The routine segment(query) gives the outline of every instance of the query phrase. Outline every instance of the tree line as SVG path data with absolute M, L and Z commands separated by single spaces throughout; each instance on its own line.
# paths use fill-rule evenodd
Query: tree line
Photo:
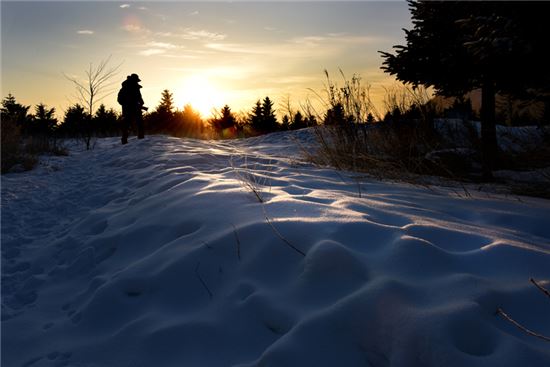
M 257 101 L 248 113 L 234 113 L 227 104 L 214 113 L 212 117 L 206 119 L 188 103 L 181 110 L 176 107 L 173 100 L 173 94 L 168 90 L 164 90 L 161 95 L 160 103 L 155 109 L 143 115 L 145 129 L 147 134 L 167 134 L 180 137 L 207 138 L 231 138 L 253 136 L 278 131 L 299 129 L 319 124 L 315 115 L 304 116 L 300 111 L 291 111 L 284 115 L 280 122 L 277 118 L 273 100 L 269 96 Z M 56 117 L 56 110 L 42 103 L 36 105 L 33 109 L 29 106 L 19 103 L 11 93 L 2 100 L 2 106 L 0 110 L 2 121 L 8 121 L 18 129 L 23 136 L 43 136 L 54 135 L 60 138 L 76 138 L 89 136 L 98 137 L 116 136 L 120 134 L 122 117 L 119 112 L 102 104 L 98 108 L 92 115 L 88 112 L 88 108 L 77 102 L 67 108 L 60 120 Z

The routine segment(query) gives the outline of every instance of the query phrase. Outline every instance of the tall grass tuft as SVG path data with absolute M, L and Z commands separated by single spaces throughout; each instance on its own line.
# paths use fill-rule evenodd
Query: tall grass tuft
M 6 173 L 16 171 L 27 171 L 33 169 L 38 162 L 38 156 L 42 154 L 51 154 L 60 156 L 64 156 L 68 155 L 68 151 L 55 136 L 49 134 L 28 136 L 26 137 L 22 136 L 20 128 L 13 120 L 8 117 L 3 117 L 1 124 L 1 173 Z
M 340 170 L 363 171 L 379 177 L 402 178 L 408 173 L 426 173 L 432 171 L 434 163 L 427 162 L 425 158 L 427 152 L 437 149 L 437 140 L 434 135 L 432 122 L 436 107 L 430 104 L 431 92 L 422 88 L 412 89 L 407 87 L 386 89 L 385 107 L 386 111 L 384 119 L 377 111 L 370 96 L 370 86 L 362 84 L 361 78 L 354 74 L 351 79 L 346 79 L 345 74 L 340 71 L 343 81 L 342 86 L 338 86 L 325 70 L 326 79 L 324 104 L 327 108 L 327 113 L 324 117 L 325 125 L 314 128 L 317 141 L 317 149 L 306 152 L 307 158 L 317 164 L 333 166 Z
M 1 172 L 3 173 L 7 172 L 18 162 L 20 154 L 20 131 L 15 122 L 10 119 L 2 118 L 1 125 Z

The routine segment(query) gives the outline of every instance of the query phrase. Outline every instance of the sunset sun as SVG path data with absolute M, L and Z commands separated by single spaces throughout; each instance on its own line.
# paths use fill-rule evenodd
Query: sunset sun
M 211 114 L 213 109 L 221 108 L 224 102 L 224 94 L 220 88 L 216 83 L 211 81 L 208 77 L 200 75 L 195 75 L 184 79 L 181 84 L 176 96 L 176 103 L 179 108 L 189 104 L 204 117 L 209 117 Z

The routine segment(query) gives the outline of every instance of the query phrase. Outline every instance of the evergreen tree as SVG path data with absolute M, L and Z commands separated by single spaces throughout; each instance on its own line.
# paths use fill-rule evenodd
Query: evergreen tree
M 251 113 L 249 116 L 248 121 L 250 125 L 256 134 L 263 134 L 279 130 L 279 125 L 277 121 L 273 107 L 274 104 L 269 97 L 266 96 L 263 101 L 258 100 L 253 108 Z
M 28 113 L 30 106 L 25 106 L 17 102 L 14 96 L 10 93 L 8 96 L 3 99 L 2 103 L 2 107 L 0 110 L 1 120 L 5 121 L 9 120 L 16 123 L 16 125 L 24 130 L 28 127 L 29 118 Z
M 538 96 L 549 91 L 550 74 L 545 55 L 547 47 L 547 22 L 548 6 L 543 2 L 495 2 L 425 1 L 409 0 L 414 29 L 406 30 L 406 45 L 394 46 L 395 53 L 381 52 L 384 59 L 382 70 L 396 76 L 398 80 L 414 85 L 434 86 L 438 94 L 446 96 L 461 96 L 474 89 L 482 88 L 482 149 L 485 175 L 489 177 L 494 166 L 497 151 L 495 111 L 495 93 L 500 92 L 518 95 L 528 92 Z
M 175 117 L 174 109 L 173 94 L 168 90 L 166 89 L 162 91 L 160 103 L 154 111 L 144 117 L 144 124 L 147 130 L 153 132 L 153 133 L 160 132 L 175 134 L 179 127 Z
M 278 124 L 274 109 L 273 108 L 274 104 L 268 96 L 266 96 L 263 101 L 262 106 L 262 114 L 264 130 L 266 132 L 270 132 L 277 131 L 279 127 Z
M 66 135 L 73 136 L 77 136 L 84 133 L 85 129 L 85 124 L 90 120 L 89 116 L 86 112 L 85 108 L 78 103 L 74 105 L 69 107 L 65 113 L 63 123 L 59 126 L 59 130 Z
M 237 120 L 233 113 L 228 105 L 226 105 L 220 110 L 220 114 L 218 117 L 211 119 L 210 123 L 213 129 L 223 138 L 230 138 L 235 136 L 237 131 Z
M 118 121 L 119 123 L 119 118 L 116 112 L 112 108 L 108 110 L 104 104 L 101 104 L 95 114 L 93 118 L 93 124 L 99 134 L 106 136 L 115 135 L 119 135 L 119 128 Z
M 293 119 L 291 127 L 292 130 L 295 130 L 303 128 L 307 126 L 306 122 L 303 117 L 303 116 L 300 111 L 297 111 L 294 116 Z
M 57 126 L 57 120 L 54 115 L 55 115 L 55 108 L 48 109 L 46 105 L 41 103 L 41 104 L 35 106 L 35 113 L 32 117 L 32 120 L 30 132 L 32 134 L 38 134 L 45 135 L 51 133 Z
M 248 120 L 249 124 L 252 128 L 255 131 L 259 133 L 262 131 L 263 127 L 263 112 L 261 102 L 262 101 L 258 100 L 253 108 Z
M 160 113 L 172 114 L 174 110 L 173 94 L 167 89 L 166 89 L 162 91 L 161 97 L 161 101 L 159 105 L 156 110 L 159 114 Z
M 337 102 L 331 109 L 328 109 L 325 115 L 324 122 L 325 125 L 340 125 L 344 124 L 347 120 L 345 114 L 343 106 L 341 103 Z

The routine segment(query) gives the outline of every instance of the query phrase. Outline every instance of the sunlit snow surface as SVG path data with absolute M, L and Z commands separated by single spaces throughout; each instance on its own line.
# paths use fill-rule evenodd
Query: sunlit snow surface
M 238 141 L 202 141 L 156 136 L 122 146 L 116 138 L 100 139 L 93 151 L 74 150 L 69 157 L 43 159 L 41 166 L 30 172 L 2 176 L 2 366 L 459 366 L 550 366 L 550 343 L 526 334 L 495 313 L 498 306 L 533 331 L 550 336 L 550 299 L 528 282 L 531 276 L 550 288 L 550 271 L 550 200 L 471 193 L 472 197 L 460 195 L 461 189 L 428 188 L 364 179 L 356 182 L 348 174 L 300 163 L 299 140 L 308 143 L 308 132 L 278 134 Z M 249 186 L 254 187 L 266 203 L 261 204 Z

